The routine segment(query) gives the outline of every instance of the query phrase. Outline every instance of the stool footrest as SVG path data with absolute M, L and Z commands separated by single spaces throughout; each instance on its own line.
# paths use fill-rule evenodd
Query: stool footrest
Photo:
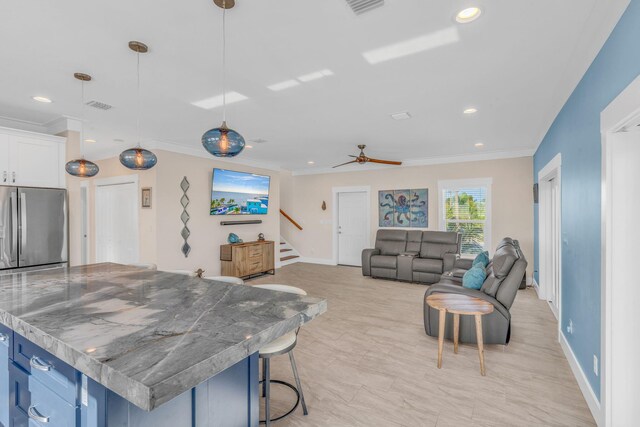
M 277 421 L 285 418 L 292 414 L 298 407 L 300 405 L 301 399 L 300 393 L 298 389 L 293 385 L 287 382 L 279 380 L 270 380 L 269 383 L 272 384 L 279 384 L 288 387 L 296 393 L 296 401 L 293 407 L 287 412 L 283 415 L 279 416 L 275 418 L 271 418 L 270 421 L 271 422 Z M 260 420 L 259 423 L 262 424 L 266 424 L 266 420 Z M 265 380 L 260 380 L 258 384 L 263 384 Z

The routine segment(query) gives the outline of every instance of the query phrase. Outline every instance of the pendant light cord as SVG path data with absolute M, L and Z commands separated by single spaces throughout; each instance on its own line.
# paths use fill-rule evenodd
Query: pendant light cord
M 81 79 L 81 121 L 80 144 L 80 155 L 83 160 L 84 158 L 84 136 L 85 116 L 85 91 L 84 93 L 85 85 L 85 81 Z
M 222 77 L 223 99 L 223 122 L 226 122 L 226 18 L 226 0 L 223 0 L 223 5 L 222 28 L 222 40 L 223 44 L 222 49 Z
M 137 147 L 139 148 L 141 147 L 140 134 L 140 115 L 141 111 L 140 90 L 140 53 L 141 52 L 137 51 L 137 124 L 136 122 L 137 130 Z

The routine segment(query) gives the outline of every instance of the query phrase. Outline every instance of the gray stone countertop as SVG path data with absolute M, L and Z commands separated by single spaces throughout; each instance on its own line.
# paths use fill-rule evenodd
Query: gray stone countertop
M 264 345 L 310 321 L 327 310 L 326 299 L 260 289 L 245 285 L 234 285 L 175 274 L 109 263 L 7 275 L 0 275 L 0 322 L 86 375 L 144 410 L 151 410 L 192 388 L 257 351 Z

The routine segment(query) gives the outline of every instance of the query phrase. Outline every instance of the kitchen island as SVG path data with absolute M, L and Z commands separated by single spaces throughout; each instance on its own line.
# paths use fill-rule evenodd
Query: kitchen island
M 326 300 L 218 282 L 115 264 L 98 264 L 86 266 L 0 276 L 0 425 L 15 427 L 36 425 L 81 427 L 142 426 L 258 426 L 258 350 L 266 344 L 306 323 L 326 311 Z

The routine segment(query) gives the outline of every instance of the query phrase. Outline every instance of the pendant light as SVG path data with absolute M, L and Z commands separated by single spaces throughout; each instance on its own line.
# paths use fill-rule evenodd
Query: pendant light
M 148 150 L 141 148 L 140 141 L 140 53 L 148 53 L 148 46 L 143 43 L 136 41 L 131 41 L 129 44 L 129 48 L 137 54 L 137 103 L 137 134 L 138 142 L 136 147 L 125 150 L 121 153 L 119 158 L 122 165 L 132 170 L 149 170 L 157 164 L 157 158 L 155 154 Z
M 74 77 L 81 82 L 81 115 L 80 152 L 81 158 L 70 161 L 66 163 L 65 168 L 66 172 L 73 176 L 80 177 L 92 177 L 99 173 L 99 167 L 94 163 L 84 158 L 84 124 L 85 120 L 84 111 L 85 104 L 84 87 L 85 82 L 91 81 L 92 77 L 89 75 L 81 73 L 74 73 Z
M 226 120 L 226 24 L 225 20 L 226 10 L 234 7 L 236 0 L 214 0 L 214 4 L 223 9 L 222 18 L 222 59 L 223 67 L 222 71 L 223 107 L 223 121 L 221 126 L 207 131 L 202 137 L 202 143 L 205 149 L 211 154 L 217 157 L 233 157 L 241 153 L 245 146 L 245 140 L 239 133 L 234 130 L 227 127 Z

